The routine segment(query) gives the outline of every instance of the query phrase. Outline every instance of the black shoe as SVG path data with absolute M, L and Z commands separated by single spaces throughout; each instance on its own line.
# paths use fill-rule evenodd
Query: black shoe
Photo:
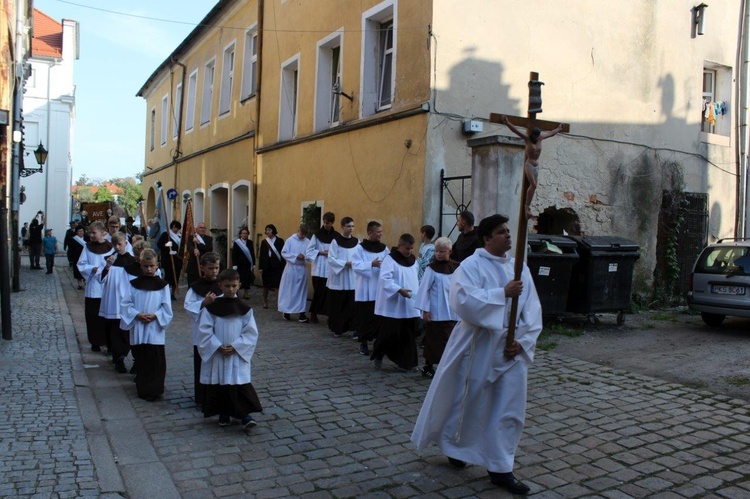
M 249 414 L 242 419 L 242 424 L 245 429 L 250 429 L 258 425 L 257 424 L 257 423 Z
M 424 377 L 431 378 L 435 377 L 434 376 L 435 372 L 432 366 L 425 365 L 420 371 Z
M 531 490 L 528 486 L 516 479 L 512 472 L 506 473 L 499 473 L 487 471 L 490 477 L 491 483 L 498 486 L 515 495 L 526 495 Z
M 361 343 L 359 349 L 359 354 L 362 355 L 370 355 L 370 354 L 367 343 Z
M 359 333 L 360 332 L 356 331 L 353 333 L 352 340 L 355 341 L 359 341 Z
M 457 468 L 462 468 L 466 467 L 466 462 L 461 460 L 449 457 L 448 456 L 448 460 L 451 465 Z
M 300 314 L 298 321 L 300 323 L 307 323 L 310 321 L 304 313 L 302 314 Z
M 283 319 L 287 321 L 289 321 L 291 320 L 291 316 L 290 314 L 284 313 L 283 315 Z
M 333 333 L 333 336 L 336 338 L 340 338 L 342 335 L 342 333 Z
M 230 425 L 231 423 L 230 416 L 225 414 L 223 414 L 219 416 L 219 423 L 218 423 L 220 427 L 226 427 Z
M 115 369 L 117 372 L 122 374 L 127 373 L 127 369 L 122 358 L 121 358 L 115 361 Z
M 92 345 L 91 347 L 91 351 L 96 352 L 101 352 L 102 349 L 101 348 L 99 345 Z

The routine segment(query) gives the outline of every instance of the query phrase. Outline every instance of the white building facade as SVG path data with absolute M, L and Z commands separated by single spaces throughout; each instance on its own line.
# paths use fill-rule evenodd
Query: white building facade
M 73 127 L 75 116 L 75 87 L 73 81 L 74 63 L 79 57 L 78 22 L 69 20 L 56 21 L 37 9 L 34 9 L 34 34 L 32 44 L 31 71 L 26 83 L 23 102 L 24 140 L 23 167 L 28 171 L 40 168 L 33 153 L 41 143 L 48 152 L 48 157 L 42 172 L 26 175 L 22 172 L 21 187 L 26 198 L 19 211 L 19 226 L 31 220 L 39 210 L 44 211 L 47 218 L 46 228 L 51 228 L 61 244 L 71 216 L 72 150 Z

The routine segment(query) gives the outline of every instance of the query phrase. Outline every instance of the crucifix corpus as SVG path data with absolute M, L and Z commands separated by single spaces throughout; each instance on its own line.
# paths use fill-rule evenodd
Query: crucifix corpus
M 540 120 L 536 120 L 536 115 L 542 112 L 541 87 L 544 83 L 539 80 L 538 72 L 530 72 L 529 93 L 527 117 L 508 116 L 495 113 L 490 113 L 490 122 L 504 124 L 524 141 L 525 145 L 524 164 L 524 172 L 520 197 L 520 211 L 516 243 L 514 274 L 514 280 L 520 280 L 522 272 L 527 240 L 528 222 L 531 217 L 530 206 L 537 184 L 542 141 L 560 132 L 569 132 L 570 128 L 568 124 Z M 518 311 L 518 297 L 512 297 L 508 333 L 506 340 L 506 355 L 515 341 L 516 322 Z M 526 134 L 520 130 L 519 126 L 527 128 Z

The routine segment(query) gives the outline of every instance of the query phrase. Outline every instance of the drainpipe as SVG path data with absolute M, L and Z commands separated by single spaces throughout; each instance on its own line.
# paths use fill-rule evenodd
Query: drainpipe
M 252 182 L 253 192 L 253 201 L 252 226 L 254 232 L 257 225 L 257 207 L 258 163 L 258 155 L 254 152 L 258 150 L 259 127 L 261 112 L 261 91 L 262 73 L 263 51 L 264 29 L 264 0 L 258 0 L 258 19 L 257 23 L 258 27 L 257 67 L 256 86 L 256 102 L 255 123 L 253 165 L 253 178 Z
M 750 223 L 747 216 L 748 204 L 748 187 L 748 158 L 750 142 L 750 38 L 750 12 L 748 0 L 743 0 L 741 10 L 743 15 L 739 35 L 738 58 L 741 62 L 740 76 L 737 83 L 738 98 L 741 108 L 738 118 L 741 120 L 739 137 L 738 186 L 738 208 L 736 237 L 746 237 L 750 230 Z
M 180 66 L 182 69 L 181 86 L 182 92 L 177 125 L 177 134 L 175 150 L 172 157 L 174 165 L 174 187 L 178 192 L 178 196 L 175 202 L 181 199 L 180 189 L 177 188 L 178 171 L 178 158 L 182 155 L 181 148 L 182 128 L 182 124 L 184 105 L 185 95 L 187 94 L 186 83 L 186 73 L 187 69 L 185 65 L 173 58 L 171 60 L 172 64 Z M 184 213 L 181 213 L 181 217 L 184 218 Z

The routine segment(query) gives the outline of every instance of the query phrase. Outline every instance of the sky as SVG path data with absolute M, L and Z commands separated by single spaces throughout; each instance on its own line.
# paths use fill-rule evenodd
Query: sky
M 107 179 L 133 176 L 143 170 L 145 153 L 146 104 L 144 98 L 134 96 L 149 77 L 216 4 L 218 0 L 129 0 L 125 2 L 110 0 L 34 0 L 35 7 L 59 22 L 66 19 L 78 21 L 80 33 L 80 59 L 74 62 L 74 82 L 76 86 L 76 106 L 73 136 L 73 183 L 84 174 L 90 178 Z

